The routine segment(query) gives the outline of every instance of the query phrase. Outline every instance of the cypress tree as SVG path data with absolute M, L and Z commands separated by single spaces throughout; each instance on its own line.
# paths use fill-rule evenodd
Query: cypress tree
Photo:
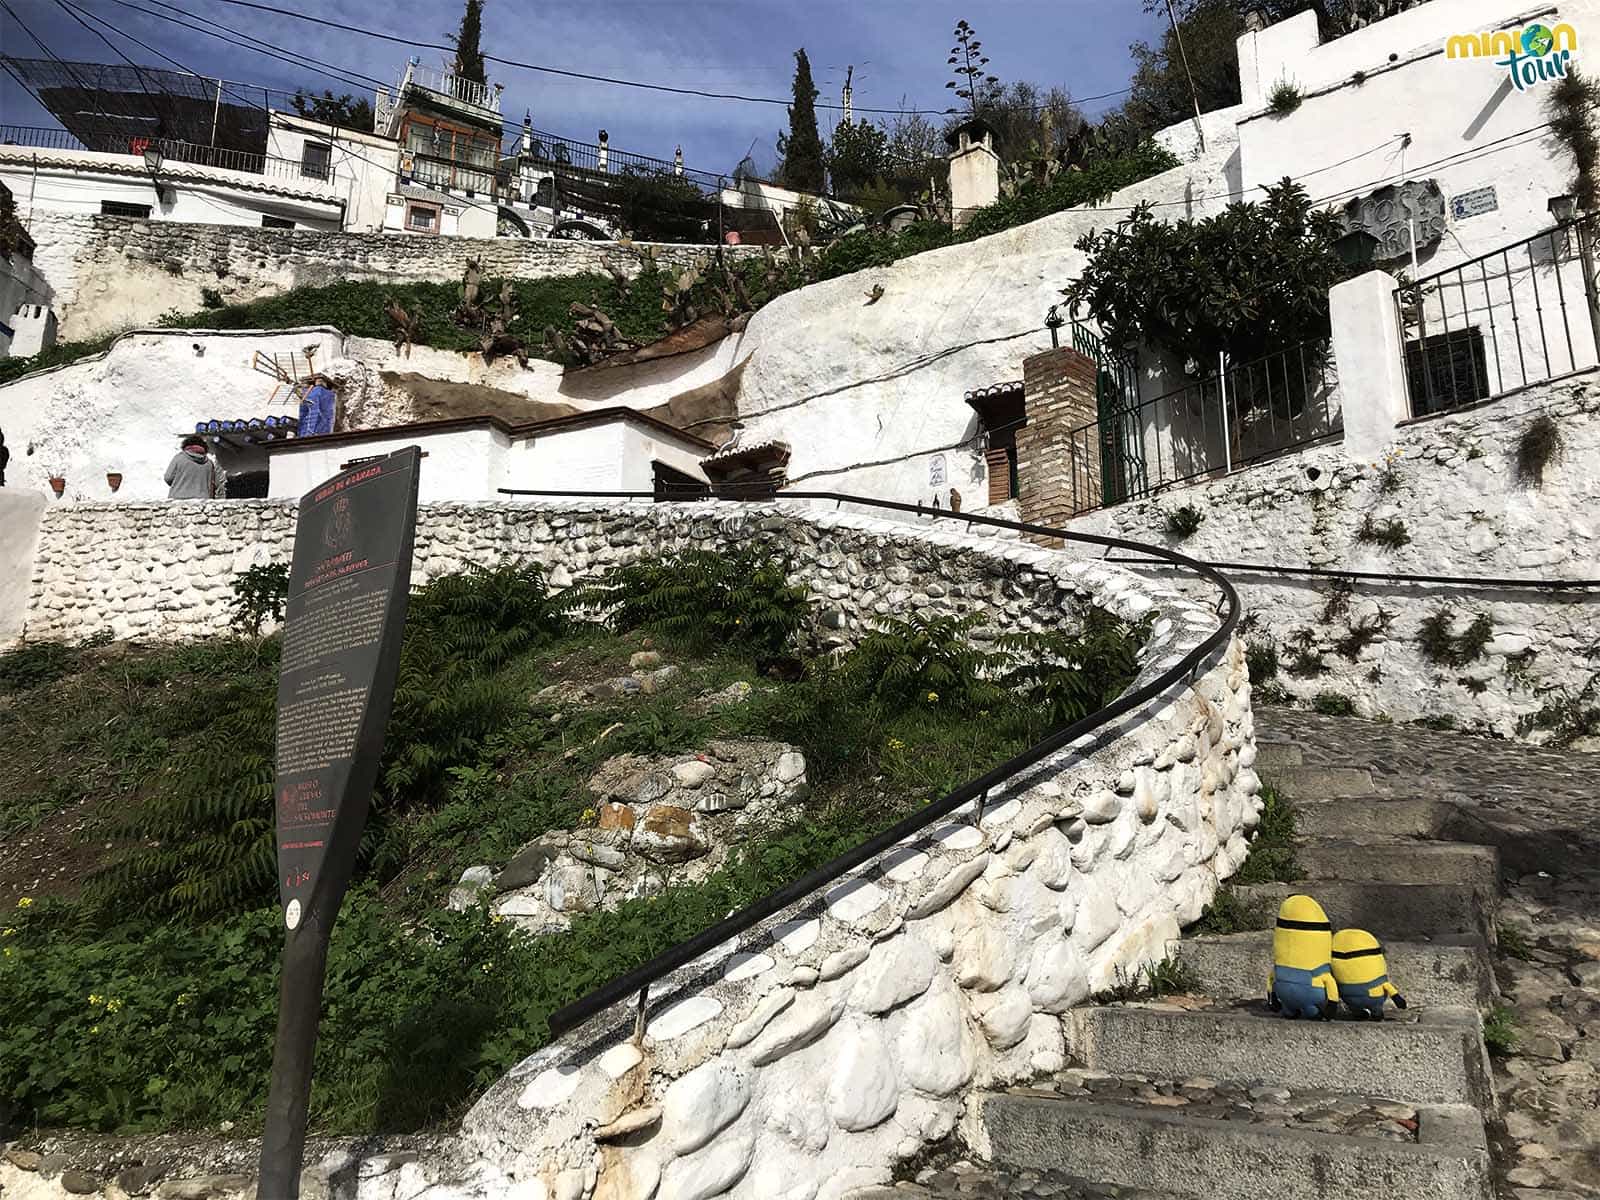
M 783 154 L 781 185 L 797 191 L 823 192 L 825 184 L 823 148 L 817 126 L 815 103 L 818 93 L 813 83 L 808 56 L 803 48 L 795 52 L 796 66 L 793 84 L 793 103 L 789 108 L 790 127 L 787 136 L 780 138 L 780 149 Z
M 450 37 L 456 48 L 454 73 L 457 77 L 486 84 L 486 67 L 480 43 L 483 0 L 466 0 L 464 13 L 458 32 Z

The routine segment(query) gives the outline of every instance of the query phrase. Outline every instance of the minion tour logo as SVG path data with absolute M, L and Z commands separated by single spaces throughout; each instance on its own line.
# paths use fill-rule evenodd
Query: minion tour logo
M 1560 23 L 1553 28 L 1536 22 L 1521 29 L 1452 35 L 1446 42 L 1447 58 L 1492 58 L 1495 65 L 1508 68 L 1512 84 L 1521 92 L 1543 81 L 1566 77 L 1571 60 L 1577 49 L 1577 33 L 1570 24 Z

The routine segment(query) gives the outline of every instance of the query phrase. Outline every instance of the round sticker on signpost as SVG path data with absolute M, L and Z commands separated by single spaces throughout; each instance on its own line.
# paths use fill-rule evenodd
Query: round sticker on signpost
M 291 900 L 285 910 L 285 921 L 287 929 L 292 930 L 296 929 L 300 922 L 302 913 L 301 901 L 297 898 Z

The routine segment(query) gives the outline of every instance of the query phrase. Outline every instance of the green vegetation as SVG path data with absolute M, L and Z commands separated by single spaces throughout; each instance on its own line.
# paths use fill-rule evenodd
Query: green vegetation
M 1321 691 L 1315 697 L 1312 704 L 1313 711 L 1322 715 L 1335 716 L 1352 716 L 1356 714 L 1356 707 L 1352 698 L 1345 694 L 1334 691 Z
M 1204 513 L 1192 505 L 1186 504 L 1166 513 L 1164 525 L 1167 535 L 1175 540 L 1182 541 L 1193 535 L 1204 521 Z
M 1188 933 L 1219 935 L 1270 928 L 1272 924 L 1272 916 L 1262 904 L 1246 902 L 1230 885 L 1224 885 L 1216 892 L 1212 901 L 1205 909 L 1197 922 L 1188 929 Z
M 314 1132 L 404 1130 L 454 1118 L 475 1093 L 547 1039 L 551 1011 L 825 861 L 1037 739 L 1054 720 L 1096 707 L 1131 680 L 1138 631 L 1093 614 L 1081 635 L 1037 635 L 1056 657 L 1019 675 L 1017 644 L 1002 638 L 973 658 L 955 643 L 972 630 L 891 622 L 837 662 L 807 657 L 811 613 L 771 561 L 747 554 L 731 572 L 690 553 L 619 568 L 585 592 L 552 593 L 538 567 L 516 565 L 435 579 L 413 596 L 394 708 L 354 888 L 333 937 L 312 1119 Z M 0 657 L 0 741 L 15 749 L 0 762 L 0 831 L 36 826 L 42 857 L 72 866 L 35 895 L 22 891 L 39 869 L 0 877 L 0 1103 L 34 1124 L 133 1130 L 259 1122 L 268 1072 L 281 931 L 275 908 L 271 763 L 279 642 L 276 636 L 165 646 L 28 647 Z M 482 908 L 458 914 L 439 905 L 465 866 L 503 863 L 548 831 L 580 827 L 593 801 L 584 781 L 617 753 L 672 754 L 740 735 L 790 741 L 805 752 L 813 791 L 790 824 L 762 831 L 707 880 L 575 918 L 569 933 L 532 939 Z M 572 692 L 622 673 L 647 634 L 676 657 L 681 670 L 644 695 L 572 701 Z M 753 686 L 746 702 L 715 708 L 695 701 L 740 679 Z M 601 598 L 609 629 L 580 620 L 579 598 Z M 991 656 L 1016 691 L 970 678 Z M 41 822 L 71 805 L 84 839 Z M 942 686 L 940 700 L 902 705 L 906 687 Z M 272 595 L 260 574 L 239 584 L 240 598 Z M 758 667 L 769 659 L 796 665 L 776 680 Z
M 1279 669 L 1279 661 L 1275 645 L 1270 640 L 1250 643 L 1246 652 L 1247 668 L 1252 684 L 1258 686 L 1276 679 Z
M 777 148 L 782 160 L 778 180 L 785 187 L 801 192 L 818 193 L 824 191 L 825 179 L 824 152 L 817 125 L 815 102 L 819 93 L 814 84 L 809 59 L 802 47 L 794 53 L 796 65 L 792 83 L 792 103 L 788 110 L 789 129 L 778 135 Z
M 1303 103 L 1303 96 L 1297 86 L 1287 80 L 1279 80 L 1272 89 L 1268 98 L 1268 108 L 1274 115 L 1283 116 L 1296 111 Z
M 237 629 L 252 636 L 259 636 L 263 626 L 268 620 L 281 621 L 287 600 L 288 582 L 288 563 L 267 563 L 250 567 L 236 576 L 231 586 L 233 594 L 230 604 L 233 623 Z
M 1550 733 L 1548 744 L 1558 747 L 1569 746 L 1581 738 L 1600 735 L 1600 673 L 1596 673 L 1578 690 L 1561 689 L 1535 712 L 1519 718 L 1517 728 L 1519 736 L 1539 731 Z
M 1418 643 L 1428 661 L 1440 666 L 1465 666 L 1481 658 L 1493 636 L 1492 624 L 1487 614 L 1479 614 L 1463 633 L 1452 634 L 1453 612 L 1447 607 L 1430 615 L 1421 622 L 1418 635 Z
M 1114 970 L 1115 982 L 1112 987 L 1093 994 L 1090 999 L 1097 1004 L 1117 1003 L 1159 998 L 1166 995 L 1185 994 L 1198 991 L 1199 979 L 1191 966 L 1179 958 L 1170 956 L 1158 962 L 1140 963 L 1131 973 L 1119 964 Z
M 1559 424 L 1547 413 L 1540 413 L 1520 435 L 1517 446 L 1516 472 L 1519 482 L 1525 487 L 1542 487 L 1544 472 L 1549 464 L 1563 456 L 1564 442 Z
M 1296 859 L 1295 816 L 1293 805 L 1269 786 L 1262 791 L 1264 806 L 1259 825 L 1253 837 L 1249 854 L 1233 878 L 1233 883 L 1245 885 L 1275 882 L 1293 882 L 1305 877 Z
M 1520 928 L 1502 922 L 1497 925 L 1496 934 L 1497 946 L 1500 953 L 1524 961 L 1531 961 L 1533 957 L 1532 948 L 1527 937 Z
M 1518 1035 L 1515 1023 L 1515 1012 L 1511 1008 L 1497 1005 L 1482 1017 L 1483 1038 L 1487 1048 L 1491 1054 L 1502 1057 L 1512 1053 L 1517 1043 Z
M 1358 542 L 1382 546 L 1392 550 L 1397 550 L 1409 544 L 1411 540 L 1403 520 L 1393 519 L 1377 521 L 1369 513 L 1364 519 L 1356 534 Z
M 58 342 L 51 347 L 31 356 L 21 357 L 7 357 L 0 360 L 0 386 L 26 374 L 65 365 L 106 351 L 118 335 L 109 334 L 92 340 Z

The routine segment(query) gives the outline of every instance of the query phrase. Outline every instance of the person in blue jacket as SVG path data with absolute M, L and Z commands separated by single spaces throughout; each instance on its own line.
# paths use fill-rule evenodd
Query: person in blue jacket
M 304 396 L 300 408 L 297 436 L 306 437 L 333 432 L 335 396 L 327 376 L 318 374 L 312 376 L 312 385 Z

